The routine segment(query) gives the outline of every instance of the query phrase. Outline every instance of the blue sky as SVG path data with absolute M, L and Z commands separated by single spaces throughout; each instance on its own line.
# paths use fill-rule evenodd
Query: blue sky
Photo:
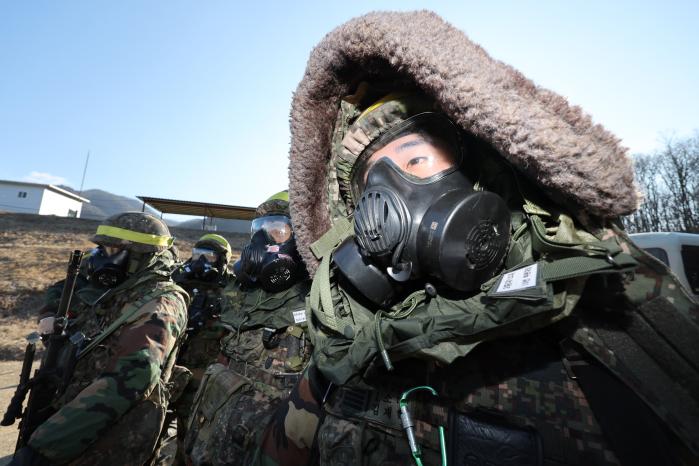
M 310 50 L 326 33 L 346 20 L 372 10 L 433 9 L 470 36 L 496 58 L 512 64 L 537 83 L 561 93 L 623 139 L 632 152 L 653 151 L 666 136 L 687 136 L 699 127 L 699 62 L 696 48 L 699 43 L 699 2 L 514 1 L 470 2 L 367 1 L 343 2 L 266 1 L 246 2 L 225 1 L 14 1 L 0 2 L 0 178 L 60 182 L 79 188 L 86 153 L 92 153 L 84 189 L 97 188 L 128 196 L 142 195 L 254 206 L 286 185 L 290 98 L 303 73 Z

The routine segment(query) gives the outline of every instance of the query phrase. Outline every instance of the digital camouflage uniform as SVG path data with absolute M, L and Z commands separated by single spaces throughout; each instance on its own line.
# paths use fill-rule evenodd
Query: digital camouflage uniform
M 258 451 L 262 429 L 267 423 L 271 414 L 301 377 L 302 371 L 310 359 L 311 348 L 307 338 L 305 300 L 310 284 L 306 278 L 283 291 L 272 294 L 256 287 L 248 287 L 235 280 L 224 290 L 220 323 L 228 332 L 221 341 L 219 361 L 208 367 L 199 391 L 196 396 L 185 445 L 187 454 L 192 463 L 199 465 L 258 464 L 267 460 Z M 280 199 L 273 199 L 258 207 L 257 217 L 272 213 L 288 214 L 288 202 Z
M 127 280 L 111 290 L 89 284 L 76 291 L 70 311 L 68 333 L 83 333 L 89 342 L 102 334 L 99 344 L 84 346 L 65 390 L 54 402 L 56 412 L 35 430 L 28 442 L 29 446 L 54 464 L 92 465 L 97 464 L 145 464 L 151 456 L 160 431 L 171 392 L 176 390 L 171 381 L 177 349 L 186 326 L 187 294 L 169 279 L 177 258 L 168 248 L 172 240 L 163 223 L 163 231 L 145 231 L 164 245 L 150 248 L 138 247 L 131 251 L 131 272 Z M 128 213 L 110 217 L 103 225 L 130 231 L 143 232 L 141 221 L 146 216 L 146 223 L 159 220 L 141 213 Z M 111 246 L 115 241 L 126 248 L 127 241 L 109 238 L 116 231 L 103 232 L 99 229 L 93 241 Z M 102 333 L 111 326 L 112 333 Z
M 600 465 L 629 464 L 698 464 L 699 434 L 699 307 L 664 265 L 633 245 L 616 218 L 635 209 L 637 200 L 631 164 L 616 139 L 554 93 L 536 86 L 510 67 L 489 57 L 483 50 L 431 12 L 374 13 L 352 20 L 329 34 L 314 51 L 292 105 L 290 198 L 300 251 L 314 277 L 309 299 L 309 328 L 314 348 L 308 379 L 298 384 L 290 403 L 310 407 L 300 417 L 295 410 L 278 409 L 266 431 L 264 447 L 275 454 L 275 464 L 302 464 L 288 447 L 292 434 L 279 426 L 320 425 L 303 431 L 302 444 L 318 446 L 314 457 L 322 465 L 396 465 L 415 464 L 400 417 L 399 397 L 410 389 L 428 384 L 438 395 L 416 392 L 407 402 L 423 464 L 440 464 L 439 426 L 444 426 L 448 464 Z M 375 101 L 398 88 L 433 97 L 435 110 L 444 112 L 461 128 L 465 153 L 464 170 L 478 188 L 499 193 L 512 212 L 510 242 L 501 272 L 474 292 L 458 293 L 438 287 L 436 293 L 418 288 L 387 309 L 372 305 L 340 277 L 332 261 L 332 252 L 351 232 L 352 197 L 347 187 L 355 160 L 378 135 L 418 111 L 402 100 L 371 109 L 363 123 L 354 125 L 357 117 Z M 504 293 L 500 285 L 531 271 L 530 284 Z

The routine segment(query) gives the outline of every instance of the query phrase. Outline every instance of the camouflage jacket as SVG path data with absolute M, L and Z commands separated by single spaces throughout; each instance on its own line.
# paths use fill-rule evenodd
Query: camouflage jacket
M 218 354 L 220 338 L 224 335 L 224 330 L 219 323 L 224 288 L 231 278 L 227 273 L 221 280 L 214 282 L 205 282 L 188 279 L 182 279 L 182 275 L 175 273 L 172 278 L 189 294 L 191 300 L 188 310 L 188 320 L 187 337 L 179 354 L 178 363 L 190 369 L 194 375 L 191 388 L 196 388 L 204 369 L 215 360 Z
M 613 405 L 625 406 L 627 422 L 653 426 L 641 434 L 650 451 L 661 452 L 655 464 L 678 463 L 697 461 L 699 416 L 697 358 L 695 345 L 699 320 L 699 307 L 664 265 L 636 247 L 623 232 L 609 228 L 598 235 L 620 245 L 621 255 L 632 257 L 637 266 L 622 272 L 574 276 L 549 288 L 548 298 L 535 296 L 535 287 L 515 296 L 494 296 L 488 292 L 498 288 L 498 278 L 484 285 L 480 294 L 462 301 L 440 297 L 411 303 L 410 311 L 394 318 L 374 319 L 340 333 L 319 324 L 313 302 L 311 306 L 315 351 L 312 359 L 325 378 L 341 387 L 331 389 L 324 406 L 326 414 L 317 433 L 321 464 L 403 464 L 412 460 L 401 422 L 398 400 L 403 392 L 416 386 L 431 385 L 440 397 L 417 397 L 409 403 L 426 464 L 439 462 L 439 441 L 437 426 L 447 426 L 450 461 L 465 461 L 468 455 L 498 464 L 503 458 L 488 456 L 499 450 L 485 438 L 473 439 L 473 431 L 524 441 L 513 447 L 523 465 L 542 455 L 545 464 L 620 464 L 616 440 L 608 435 L 613 428 L 604 412 L 610 411 L 590 389 L 590 380 L 600 381 Z M 356 323 L 362 317 L 350 291 L 333 288 L 333 300 L 336 319 L 346 317 L 349 308 Z M 380 355 L 382 345 L 395 365 L 389 373 Z M 524 249 L 531 248 L 531 239 L 522 234 Z M 466 429 L 465 437 L 458 435 L 459 429 Z M 290 424 L 289 418 L 276 424 Z
M 244 290 L 236 283 L 226 289 L 224 295 L 224 305 L 220 324 L 231 332 L 221 341 L 221 353 L 228 361 L 228 365 L 242 375 L 279 389 L 287 389 L 294 385 L 284 378 L 293 374 L 299 374 L 310 358 L 310 347 L 306 330 L 306 313 L 305 299 L 310 285 L 308 281 L 303 281 L 282 292 L 271 294 L 260 289 Z
M 146 401 L 159 408 L 167 404 L 167 385 L 176 351 L 186 326 L 186 311 L 188 299 L 185 292 L 169 280 L 168 266 L 172 262 L 166 251 L 150 269 L 131 278 L 115 289 L 108 291 L 87 286 L 77 293 L 70 313 L 75 317 L 69 322 L 69 333 L 81 332 L 89 339 L 99 335 L 125 312 L 131 316 L 100 344 L 79 358 L 65 391 L 53 402 L 57 411 L 33 433 L 28 443 L 52 462 L 58 464 L 70 462 L 76 464 L 102 463 L 132 461 L 145 461 L 151 452 L 147 451 L 160 431 L 157 418 L 145 406 Z M 131 429 L 130 436 L 125 435 L 125 426 L 119 424 L 139 425 L 139 429 Z
M 263 428 L 267 423 L 271 414 L 301 377 L 301 372 L 310 359 L 311 349 L 307 339 L 305 301 L 309 283 L 305 280 L 282 292 L 271 294 L 259 289 L 246 290 L 235 281 L 224 290 L 223 309 L 219 324 L 229 333 L 221 341 L 220 363 L 209 365 L 196 395 L 185 441 L 185 450 L 191 464 L 252 464 L 255 457 L 259 461 L 262 457 L 257 453 Z

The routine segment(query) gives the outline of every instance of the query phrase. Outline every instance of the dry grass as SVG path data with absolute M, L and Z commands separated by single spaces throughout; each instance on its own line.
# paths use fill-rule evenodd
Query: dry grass
M 23 214 L 0 214 L 0 360 L 11 360 L 21 358 L 24 352 L 25 336 L 36 329 L 36 311 L 43 305 L 43 293 L 46 288 L 64 277 L 68 259 L 73 249 L 88 249 L 95 246 L 88 240 L 98 225 L 98 221 Z M 188 257 L 194 244 L 202 231 L 172 228 L 172 232 L 176 239 L 175 243 L 180 252 L 180 257 Z M 238 252 L 246 239 L 244 235 L 224 234 Z

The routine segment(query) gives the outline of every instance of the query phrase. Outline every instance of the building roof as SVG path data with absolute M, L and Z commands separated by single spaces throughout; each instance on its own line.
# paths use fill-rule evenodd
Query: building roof
M 5 180 L 0 180 L 0 185 L 5 184 L 9 184 L 13 185 L 24 186 L 41 187 L 45 189 L 48 189 L 69 198 L 85 203 L 90 203 L 90 200 L 73 193 L 64 189 L 54 185 L 21 181 Z
M 141 196 L 137 196 L 137 198 L 159 211 L 163 213 L 211 217 L 223 219 L 228 219 L 251 220 L 255 218 L 255 214 L 256 208 L 239 206 L 208 203 L 189 201 L 167 199 Z

